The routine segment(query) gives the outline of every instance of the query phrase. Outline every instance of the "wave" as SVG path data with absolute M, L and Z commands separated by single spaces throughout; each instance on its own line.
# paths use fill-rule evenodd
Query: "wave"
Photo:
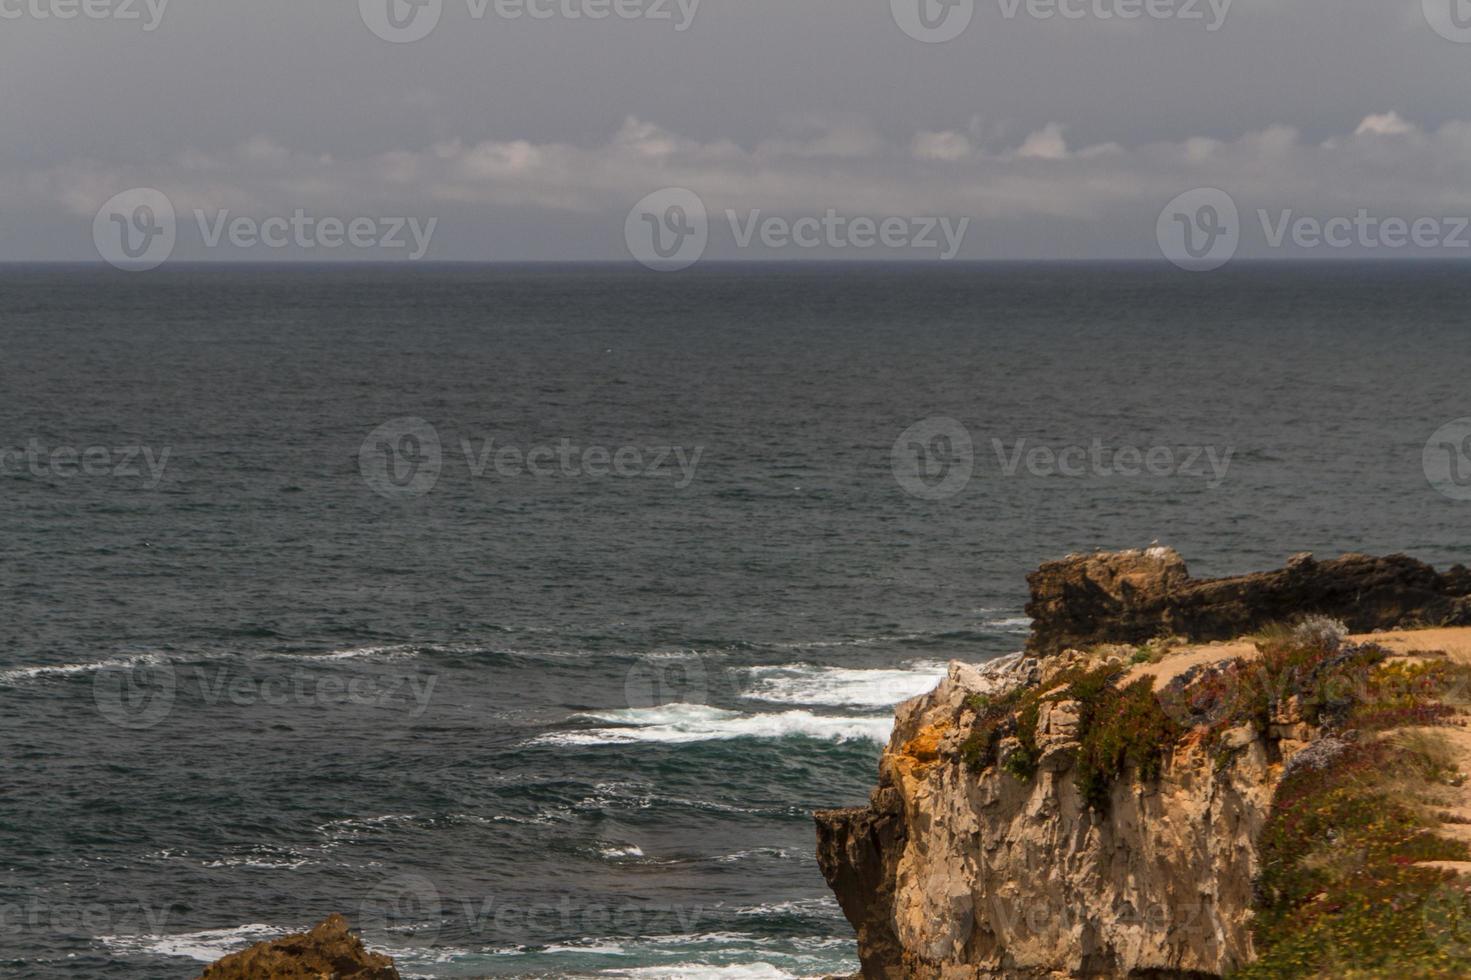
M 355 647 L 348 647 L 319 654 L 272 654 L 276 658 L 309 661 L 368 660 L 397 660 L 417 657 L 421 651 L 420 646 L 405 644 L 393 644 L 389 645 L 370 645 Z
M 747 699 L 789 704 L 814 704 L 874 708 L 886 708 L 932 690 L 945 675 L 948 664 L 935 661 L 924 661 L 893 669 L 857 669 L 798 664 L 747 668 L 745 672 L 752 684 L 742 695 Z
M 166 658 L 155 654 L 142 654 L 126 657 L 120 657 L 90 662 L 53 665 L 40 665 L 17 667 L 0 672 L 0 684 L 18 685 L 26 681 L 49 676 L 61 676 L 92 672 L 116 668 L 125 668 L 162 663 L 166 662 Z
M 737 964 L 718 966 L 688 963 L 665 966 L 636 968 L 606 972 L 605 976 L 645 980 L 798 980 L 799 975 L 766 963 Z
M 254 923 L 228 928 L 205 930 L 192 933 L 127 936 L 101 936 L 97 939 L 114 952 L 126 954 L 146 954 L 184 958 L 209 963 L 262 941 L 279 937 L 299 929 Z
M 886 743 L 893 726 L 893 717 L 861 717 L 823 716 L 800 710 L 766 714 L 748 714 L 695 704 L 673 704 L 659 707 L 627 709 L 582 714 L 576 717 L 626 726 L 551 733 L 534 738 L 531 743 L 576 746 L 646 743 L 685 743 L 745 738 L 774 739 L 798 736 L 840 742 L 867 740 L 881 745 Z
M 709 859 L 715 863 L 728 864 L 750 859 L 763 857 L 790 860 L 796 858 L 806 860 L 809 856 L 804 852 L 799 852 L 777 847 L 761 847 L 722 855 Z
M 207 868 L 231 868 L 235 867 L 271 870 L 294 870 L 315 862 L 312 859 L 293 849 L 276 847 L 269 845 L 257 845 L 249 848 L 249 853 L 229 856 L 210 861 L 201 862 L 201 866 Z
M 850 975 L 856 968 L 852 939 L 825 935 L 768 936 L 747 932 L 719 931 L 668 935 L 592 937 L 545 946 L 516 946 L 482 950 L 459 967 L 482 963 L 489 957 L 518 960 L 516 976 L 610 977 L 631 980 L 681 980 L 705 978 L 712 980 L 783 980 L 839 974 Z

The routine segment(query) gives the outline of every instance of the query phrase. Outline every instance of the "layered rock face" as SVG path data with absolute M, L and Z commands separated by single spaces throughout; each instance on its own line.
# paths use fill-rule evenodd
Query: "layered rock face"
M 1026 653 L 979 668 L 956 663 L 935 691 L 900 705 L 869 806 L 816 813 L 819 865 L 858 935 L 864 977 L 874 980 L 1030 980 L 1034 978 L 1219 978 L 1254 958 L 1251 924 L 1258 841 L 1284 770 L 1332 745 L 1298 715 L 1295 697 L 1272 707 L 1268 724 L 1227 730 L 1208 748 L 1199 729 L 1162 748 L 1158 778 L 1143 779 L 1134 768 L 1107 786 L 1107 806 L 1083 798 L 1079 778 L 1081 702 L 1067 700 L 1061 678 L 1080 669 L 1124 673 L 1134 652 L 1105 645 L 1142 643 L 1165 634 L 1196 641 L 1225 640 L 1308 615 L 1332 615 L 1360 632 L 1406 626 L 1471 624 L 1471 574 L 1459 566 L 1444 574 L 1406 557 L 1351 556 L 1320 563 L 1302 554 L 1281 571 L 1216 580 L 1194 580 L 1174 550 L 1156 548 L 1049 562 L 1031 576 L 1034 629 Z M 1008 756 L 1023 749 L 1016 737 L 1002 737 L 986 763 L 974 765 L 978 714 L 1000 695 L 1022 689 L 1039 693 L 1034 738 L 1023 763 L 1008 768 Z
M 1256 741 L 1218 776 L 1206 751 L 1188 747 L 1169 756 L 1158 782 L 1115 785 L 1107 816 L 1089 810 L 1072 777 L 1077 717 L 1066 703 L 1050 705 L 1038 724 L 1041 772 L 1025 783 L 994 767 L 977 775 L 960 762 L 962 739 L 976 718 L 966 699 L 1006 686 L 1038 681 L 1039 662 L 1019 659 L 998 670 L 982 671 L 957 663 L 934 692 L 901 705 L 870 807 L 817 813 L 819 864 L 858 935 L 864 977 L 957 980 L 961 978 L 1170 977 L 1215 976 L 1251 958 L 1249 915 L 1255 866 L 1253 842 L 1262 827 L 1276 782 L 1272 746 Z
M 1353 554 L 1321 563 L 1306 554 L 1296 556 L 1281 570 L 1219 579 L 1193 580 L 1182 558 L 1173 549 L 1159 548 L 1077 556 L 1046 563 L 1028 577 L 1032 598 L 1026 609 L 1034 622 L 1027 649 L 1041 654 L 1102 643 L 1140 643 L 1159 636 L 1181 636 L 1195 641 L 1226 640 L 1246 635 L 1271 623 L 1314 614 L 1340 619 L 1355 633 L 1413 626 L 1471 626 L 1471 572 L 1459 565 L 1442 575 L 1430 566 L 1405 556 L 1375 557 Z
M 334 913 L 305 934 L 292 934 L 277 940 L 261 943 L 241 952 L 226 957 L 207 967 L 198 980 L 358 980 L 400 980 L 400 975 L 389 957 L 368 952 L 358 938 L 350 933 L 347 920 Z

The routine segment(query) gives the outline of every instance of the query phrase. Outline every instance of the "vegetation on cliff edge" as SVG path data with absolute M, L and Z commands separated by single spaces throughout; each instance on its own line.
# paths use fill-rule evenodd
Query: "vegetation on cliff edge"
M 1156 660 L 1154 651 L 1128 651 L 1100 665 L 1072 663 L 1037 686 L 969 700 L 976 719 L 961 755 L 972 772 L 999 766 L 1021 782 L 1035 778 L 1040 759 L 1038 728 L 1047 706 L 1071 701 L 1077 713 L 1074 777 L 1088 805 L 1105 814 L 1113 785 L 1130 770 L 1142 782 L 1159 778 L 1167 754 L 1191 737 L 1211 751 L 1220 773 L 1253 744 L 1297 743 L 1259 842 L 1260 868 L 1254 892 L 1256 961 L 1232 974 L 1232 980 L 1307 978 L 1438 980 L 1471 976 L 1471 873 L 1471 844 L 1445 836 L 1446 810 L 1467 778 L 1437 727 L 1462 714 L 1471 686 L 1471 669 L 1432 651 L 1398 658 L 1379 645 L 1350 643 L 1341 624 L 1313 619 L 1254 636 L 1259 656 L 1192 668 L 1157 693 L 1150 677 L 1120 687 L 1128 664 Z

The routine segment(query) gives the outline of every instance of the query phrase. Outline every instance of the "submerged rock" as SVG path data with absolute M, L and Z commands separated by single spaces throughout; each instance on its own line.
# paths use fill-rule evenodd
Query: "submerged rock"
M 1026 611 L 1034 620 L 1027 650 L 1043 654 L 1106 643 L 1142 643 L 1159 636 L 1178 636 L 1197 641 L 1227 640 L 1252 633 L 1270 624 L 1310 615 L 1332 616 L 1357 633 L 1415 626 L 1471 626 L 1471 572 L 1459 565 L 1442 575 L 1430 566 L 1403 555 L 1380 557 L 1352 554 L 1320 563 L 1307 553 L 1294 556 L 1281 570 L 1217 579 L 1193 579 L 1180 555 L 1170 548 L 1154 547 L 1144 550 L 1078 555 L 1046 563 L 1028 577 L 1032 595 Z
M 389 957 L 369 952 L 358 938 L 350 933 L 347 919 L 334 913 L 303 934 L 292 934 L 279 939 L 260 943 L 250 948 L 223 958 L 205 969 L 197 980 L 400 980 L 400 975 Z

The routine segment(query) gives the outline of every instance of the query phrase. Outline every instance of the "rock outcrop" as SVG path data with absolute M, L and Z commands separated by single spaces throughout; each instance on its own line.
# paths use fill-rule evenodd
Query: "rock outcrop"
M 367 951 L 360 940 L 350 932 L 347 919 L 333 913 L 306 933 L 288 935 L 280 939 L 261 943 L 226 957 L 207 967 L 197 980 L 400 980 L 400 975 L 389 957 Z
M 1223 711 L 1221 698 L 1176 702 L 1185 683 L 1206 685 L 1257 654 L 1251 643 L 1176 651 L 1178 670 L 1153 647 L 1130 649 L 1162 635 L 1205 641 L 1235 639 L 1274 623 L 1325 615 L 1343 620 L 1360 634 L 1395 627 L 1471 624 L 1471 576 L 1460 566 L 1444 574 L 1409 558 L 1351 555 L 1321 564 L 1302 554 L 1281 571 L 1228 579 L 1194 581 L 1175 551 L 1156 548 L 1049 562 L 1031 577 L 1035 626 L 1027 651 L 979 668 L 955 662 L 936 690 L 901 704 L 868 806 L 816 813 L 819 866 L 857 934 L 863 977 L 869 980 L 1032 980 L 1070 978 L 1197 980 L 1223 976 L 1255 959 L 1253 921 L 1261 835 L 1285 772 L 1328 763 L 1349 744 L 1303 712 L 1300 699 L 1274 687 L 1262 694 L 1262 714 L 1201 724 L 1194 711 Z M 1149 744 L 1150 720 L 1121 709 L 1104 724 L 1093 707 L 1124 704 L 1121 686 L 1137 682 L 1170 735 Z M 1128 758 L 1139 744 L 1154 745 L 1147 776 Z M 1118 765 L 1101 785 L 1096 778 L 1099 751 Z M 1105 677 L 1113 694 L 1086 694 L 1096 677 Z M 1164 697 L 1143 684 L 1174 677 Z M 1353 659 L 1347 653 L 1324 660 L 1323 671 Z M 997 728 L 991 720 L 1003 707 L 1011 721 Z M 1330 689 L 1323 718 L 1337 705 Z M 1292 632 L 1321 628 L 1316 618 Z M 1404 634 L 1382 634 L 1391 645 Z
M 1145 550 L 1077 555 L 1044 564 L 1028 577 L 1032 597 L 1025 610 L 1034 621 L 1027 649 L 1043 654 L 1107 643 L 1141 643 L 1160 636 L 1179 636 L 1195 641 L 1225 640 L 1249 634 L 1269 624 L 1307 615 L 1322 615 L 1341 620 L 1355 633 L 1418 626 L 1471 626 L 1471 572 L 1459 565 L 1442 575 L 1428 565 L 1402 555 L 1379 557 L 1351 554 L 1321 563 L 1308 554 L 1295 555 L 1281 570 L 1217 579 L 1193 579 L 1180 556 L 1170 548 L 1155 547 Z
M 935 692 L 902 704 L 869 807 L 816 813 L 819 865 L 858 935 L 864 978 L 935 980 L 974 978 L 1134 977 L 1213 977 L 1249 959 L 1254 840 L 1262 827 L 1274 787 L 1271 747 L 1258 739 L 1218 776 L 1209 753 L 1198 747 L 1170 755 L 1159 780 L 1148 785 L 1122 782 L 1114 788 L 1107 816 L 1089 810 L 1072 777 L 1075 719 L 1065 702 L 1050 706 L 1038 729 L 1041 763 L 1035 779 L 1022 783 L 996 766 L 977 775 L 961 763 L 962 740 L 975 718 L 970 696 L 1038 679 L 1038 661 L 1020 658 L 987 673 L 956 663 Z

